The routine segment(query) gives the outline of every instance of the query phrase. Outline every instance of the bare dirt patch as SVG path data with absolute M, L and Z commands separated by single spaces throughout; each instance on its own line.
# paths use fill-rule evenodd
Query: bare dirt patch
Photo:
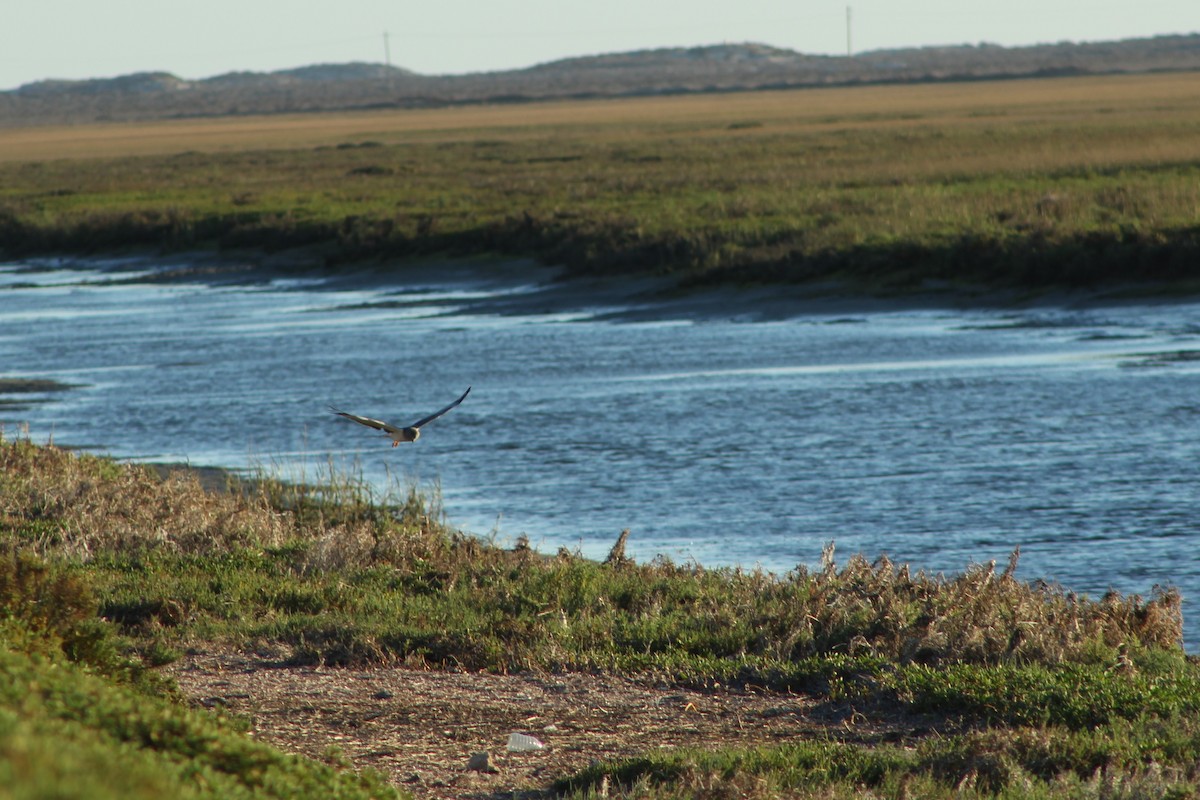
M 366 670 L 273 666 L 237 655 L 197 655 L 178 662 L 170 669 L 184 692 L 196 703 L 250 717 L 254 738 L 318 759 L 328 759 L 333 746 L 357 768 L 374 767 L 419 798 L 546 796 L 555 780 L 575 774 L 596 760 L 631 757 L 665 747 L 771 743 L 802 737 L 833 735 L 859 741 L 902 738 L 914 731 L 909 724 L 871 722 L 857 712 L 829 713 L 807 696 L 718 687 L 710 691 L 654 686 L 619 676 L 570 673 L 504 675 L 384 668 Z M 530 734 L 545 743 L 545 750 L 507 753 L 509 733 Z M 488 772 L 467 768 L 473 754 L 488 752 Z

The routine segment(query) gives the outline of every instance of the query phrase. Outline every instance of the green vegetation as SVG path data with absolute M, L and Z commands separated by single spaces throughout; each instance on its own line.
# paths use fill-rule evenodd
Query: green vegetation
M 100 604 L 87 577 L 33 555 L 33 549 L 13 535 L 11 508 L 5 508 L 0 545 L 0 798 L 281 798 L 285 797 L 394 798 L 399 794 L 377 773 L 349 773 L 251 741 L 242 722 L 188 708 L 151 668 L 159 651 L 148 649 L 143 658 L 115 626 L 99 617 Z M 85 470 L 91 480 L 110 481 L 121 477 L 122 470 L 109 462 L 85 458 Z M 23 526 L 23 534 L 38 537 L 59 525 L 44 516 L 41 523 Z M 13 499 L 22 486 L 13 483 L 7 457 L 2 496 Z M 2 443 L 7 455 L 12 448 L 31 454 L 31 445 Z
M 1194 760 L 1200 751 L 1200 732 L 1194 720 L 1146 721 L 1082 733 L 1053 728 L 998 729 L 927 739 L 915 747 L 885 745 L 870 747 L 828 740 L 808 741 L 754 749 L 680 750 L 658 753 L 620 763 L 596 765 L 570 781 L 562 781 L 558 787 L 567 798 L 597 797 L 602 786 L 622 787 L 608 796 L 669 798 L 768 797 L 862 798 L 1192 798 L 1197 796 Z
M 167 698 L 147 695 L 129 686 L 95 674 L 87 665 L 75 664 L 59 653 L 30 653 L 28 638 L 11 638 L 14 621 L 10 615 L 0 645 L 0 787 L 0 796 L 11 798 L 262 798 L 305 797 L 388 798 L 399 796 L 378 774 L 354 775 L 253 742 L 235 722 L 190 709 Z
M 1200 756 L 1200 666 L 1181 652 L 1181 600 L 1171 591 L 1146 600 L 1113 594 L 1094 600 L 1013 579 L 1017 555 L 1003 572 L 985 564 L 944 579 L 854 557 L 839 569 L 829 548 L 823 569 L 782 575 L 626 560 L 619 545 L 603 564 L 566 552 L 542 556 L 522 544 L 505 550 L 445 528 L 435 500 L 410 487 L 378 497 L 356 479 L 327 474 L 313 486 L 286 484 L 265 476 L 207 493 L 192 474 L 159 478 L 153 471 L 16 440 L 0 442 L 0 767 L 19 796 L 84 795 L 78 782 L 94 768 L 113 772 L 114 797 L 150 793 L 276 796 L 388 796 L 377 775 L 345 773 L 248 742 L 235 722 L 182 706 L 153 669 L 193 647 L 272 652 L 292 662 L 348 666 L 391 664 L 492 670 L 603 670 L 700 687 L 728 685 L 815 695 L 827 714 L 862 720 L 912 718 L 912 733 L 882 741 L 852 724 L 817 738 L 766 747 L 660 751 L 627 762 L 599 764 L 558 784 L 571 796 L 704 797 L 1079 797 L 1196 797 Z M 60 759 L 63 738 L 79 746 Z
M 1195 282 L 1200 255 L 1200 156 L 1193 141 L 1200 114 L 1179 75 L 982 84 L 949 94 L 945 87 L 900 87 L 681 98 L 602 106 L 580 104 L 574 120 L 566 103 L 553 124 L 522 124 L 523 108 L 468 115 L 445 111 L 421 130 L 372 131 L 372 140 L 344 140 L 313 148 L 274 149 L 266 132 L 255 149 L 114 158 L 72 159 L 0 163 L 0 250 L 11 252 L 105 251 L 124 246 L 262 248 L 316 247 L 331 261 L 497 252 L 535 256 L 578 273 L 670 272 L 686 283 L 767 282 L 840 279 L 881 288 L 912 288 L 937 283 L 1020 287 L 1093 286 L 1128 281 Z

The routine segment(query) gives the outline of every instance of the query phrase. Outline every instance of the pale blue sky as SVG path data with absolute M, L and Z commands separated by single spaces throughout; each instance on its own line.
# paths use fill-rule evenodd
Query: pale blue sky
M 107 77 L 139 71 L 168 71 L 185 78 L 201 78 L 236 70 L 266 71 L 323 62 L 384 61 L 384 31 L 389 32 L 391 63 L 431 75 L 518 68 L 564 57 L 648 48 L 753 41 L 812 53 L 845 54 L 847 2 L 754 0 L 441 0 L 423 4 L 379 0 L 0 0 L 0 90 L 47 78 Z M 1064 40 L 1089 41 L 1200 31 L 1200 0 L 857 0 L 851 3 L 854 50 L 987 42 L 1011 46 Z

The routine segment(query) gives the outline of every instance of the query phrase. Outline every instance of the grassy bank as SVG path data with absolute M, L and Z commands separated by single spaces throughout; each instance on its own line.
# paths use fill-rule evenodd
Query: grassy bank
M 1172 282 L 1187 287 L 1200 276 L 1200 150 L 1192 133 L 1200 122 L 1192 75 L 1146 75 L 947 85 L 877 87 L 464 109 L 290 120 L 237 120 L 86 129 L 56 140 L 56 131 L 14 132 L 10 160 L 0 162 L 0 249 L 9 253 L 104 252 L 123 247 L 314 248 L 331 263 L 446 253 L 532 255 L 579 273 L 672 272 L 688 283 L 781 282 L 839 279 L 882 288 L 913 288 L 931 281 L 996 286 L 1093 286 L 1132 281 Z M 125 140 L 159 153 L 115 156 Z
M 326 796 L 365 796 L 379 790 L 375 779 L 258 750 L 215 755 L 207 748 L 249 748 L 234 726 L 180 706 L 154 672 L 189 649 L 234 649 L 288 662 L 344 667 L 390 665 L 438 669 L 618 672 L 669 685 L 744 687 L 814 696 L 833 717 L 914 720 L 900 741 L 864 739 L 848 724 L 843 734 L 761 748 L 660 752 L 562 777 L 558 789 L 579 796 L 856 796 L 986 796 L 1085 797 L 1194 796 L 1200 752 L 1200 667 L 1181 653 L 1180 597 L 1169 592 L 1146 599 L 1113 595 L 1092 599 L 1017 581 L 1008 569 L 980 566 L 946 579 L 856 557 L 839 566 L 830 550 L 823 569 L 780 575 L 628 561 L 617 546 L 604 564 L 573 555 L 498 548 L 446 528 L 432 499 L 405 487 L 380 498 L 354 479 L 332 476 L 320 490 L 264 479 L 229 492 L 207 492 L 191 474 L 162 479 L 150 470 L 11 440 L 0 442 L 0 599 L 4 613 L 0 753 L 35 753 L 16 785 L 44 779 L 69 788 L 73 767 L 52 768 L 48 737 L 65 726 L 100 760 L 139 765 L 166 781 L 153 760 L 165 756 L 184 777 L 239 782 L 311 781 Z M 100 698 L 82 704 L 108 710 L 97 717 L 57 699 L 60 693 Z M 53 679 L 31 679 L 53 665 Z

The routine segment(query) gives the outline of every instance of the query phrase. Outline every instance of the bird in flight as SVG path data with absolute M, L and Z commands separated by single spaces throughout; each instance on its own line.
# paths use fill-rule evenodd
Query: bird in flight
M 439 418 L 463 402 L 471 390 L 470 386 L 466 391 L 456 400 L 440 410 L 421 419 L 406 427 L 398 427 L 383 421 L 342 411 L 330 406 L 330 410 L 336 414 L 359 424 L 379 430 L 391 436 L 393 448 L 402 442 L 414 442 L 420 437 L 420 428 L 429 423 Z

